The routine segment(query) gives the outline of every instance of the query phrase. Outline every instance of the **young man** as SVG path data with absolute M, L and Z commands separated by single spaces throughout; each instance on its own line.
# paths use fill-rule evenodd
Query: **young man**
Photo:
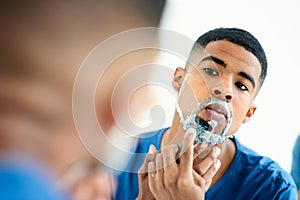
M 191 128 L 185 132 L 182 126 L 180 112 L 175 112 L 172 127 L 145 134 L 136 147 L 134 153 L 148 153 L 143 161 L 134 158 L 130 160 L 129 165 L 125 172 L 121 173 L 118 178 L 118 188 L 115 199 L 232 199 L 296 199 L 297 197 L 295 185 L 289 174 L 282 169 L 277 163 L 265 157 L 259 155 L 241 144 L 233 135 L 239 128 L 242 123 L 246 123 L 255 113 L 256 107 L 253 102 L 267 74 L 267 60 L 263 49 L 257 39 L 247 31 L 235 28 L 218 28 L 210 31 L 199 37 L 193 48 L 185 68 L 177 68 L 174 75 L 173 85 L 178 94 L 178 103 L 182 112 L 186 115 L 191 112 L 190 108 L 195 106 L 204 100 L 212 98 L 227 102 L 231 106 L 232 120 L 226 136 L 233 136 L 219 144 L 210 146 L 205 143 L 199 144 L 194 143 L 196 130 Z M 197 113 L 197 115 L 213 116 L 222 120 L 229 116 L 219 108 L 205 107 L 205 111 Z M 133 172 L 139 168 L 139 174 Z M 176 159 L 180 150 L 179 160 Z

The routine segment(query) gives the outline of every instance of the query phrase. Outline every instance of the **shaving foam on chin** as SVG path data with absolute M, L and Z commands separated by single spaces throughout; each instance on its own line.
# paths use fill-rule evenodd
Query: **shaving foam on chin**
M 176 103 L 176 110 L 180 118 L 180 121 L 183 128 L 186 132 L 189 128 L 194 128 L 196 131 L 196 136 L 195 141 L 198 143 L 206 143 L 210 146 L 213 146 L 217 144 L 220 144 L 226 140 L 229 136 L 226 136 L 226 135 L 231 124 L 232 118 L 232 113 L 229 104 L 225 101 L 221 100 L 217 98 L 209 98 L 197 104 L 197 106 L 193 109 L 191 113 L 184 118 L 182 112 L 178 103 Z M 227 117 L 227 123 L 224 128 L 220 133 L 216 133 L 215 130 L 218 125 L 218 121 L 213 119 L 206 121 L 200 117 L 198 115 L 199 112 L 206 107 L 212 104 L 218 104 L 223 107 L 226 111 Z

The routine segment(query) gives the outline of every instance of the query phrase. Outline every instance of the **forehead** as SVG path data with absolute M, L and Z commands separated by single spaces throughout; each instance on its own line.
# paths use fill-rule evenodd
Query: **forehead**
M 261 67 L 260 63 L 256 56 L 249 51 L 247 50 L 243 47 L 234 43 L 228 41 L 222 40 L 218 40 L 220 41 L 215 41 L 208 43 L 204 49 L 208 54 L 217 54 L 223 57 L 226 57 L 231 58 L 232 61 L 236 61 L 243 62 L 246 64 L 254 66 L 254 65 L 259 67 L 260 69 Z
M 256 56 L 241 46 L 228 41 L 223 40 L 211 42 L 205 47 L 201 56 L 199 56 L 203 58 L 206 56 L 212 56 L 217 58 L 221 60 L 226 64 L 226 68 L 233 70 L 237 72 L 245 72 L 249 74 L 255 78 L 257 82 L 259 82 L 261 71 L 261 65 Z

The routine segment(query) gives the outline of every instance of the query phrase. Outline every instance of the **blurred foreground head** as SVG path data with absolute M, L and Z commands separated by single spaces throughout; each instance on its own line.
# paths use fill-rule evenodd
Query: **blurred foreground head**
M 98 164 L 82 145 L 76 132 L 72 118 L 72 89 L 76 73 L 84 59 L 93 48 L 102 41 L 114 34 L 133 28 L 153 26 L 158 26 L 164 5 L 164 0 L 115 0 L 81 1 L 77 0 L 63 1 L 2 1 L 0 8 L 0 24 L 1 28 L 0 39 L 0 153 L 24 153 L 36 156 L 48 164 L 60 174 L 65 173 L 73 163 L 83 160 L 90 166 Z M 106 105 L 110 105 L 111 89 L 120 75 L 117 68 L 112 68 L 111 76 L 100 80 L 100 84 L 106 84 L 105 90 L 101 90 L 101 96 L 98 100 L 100 105 L 98 109 L 100 122 L 107 130 L 113 123 L 113 118 L 110 110 Z M 145 59 L 153 59 L 154 54 L 150 54 L 150 58 Z M 131 70 L 129 64 L 126 70 Z
M 147 27 L 157 27 L 161 18 L 165 0 L 102 0 L 96 1 L 92 0 L 84 1 L 75 0 L 57 1 L 5 1 L 1 3 L 0 12 L 0 25 L 2 30 L 0 34 L 0 49 L 1 68 L 1 73 L 5 70 L 13 71 L 20 75 L 29 68 L 36 74 L 42 73 L 59 84 L 61 89 L 66 89 L 66 93 L 71 94 L 76 73 L 87 55 L 100 43 L 114 34 L 134 28 Z M 132 60 L 136 60 L 135 64 L 142 60 L 153 60 L 156 53 L 148 52 L 142 56 L 136 55 L 121 58 L 122 65 L 117 62 L 115 66 L 111 66 L 99 81 L 100 88 L 98 93 L 101 95 L 97 100 L 98 104 L 97 109 L 99 120 L 105 131 L 109 129 L 115 123 L 110 108 L 110 100 L 113 88 L 115 84 L 123 74 L 133 68 Z

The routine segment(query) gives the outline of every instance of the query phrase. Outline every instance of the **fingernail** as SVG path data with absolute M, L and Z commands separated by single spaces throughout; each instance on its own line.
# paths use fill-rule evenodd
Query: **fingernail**
M 153 154 L 154 154 L 154 146 L 151 144 L 149 147 L 148 153 Z
M 220 160 L 216 159 L 218 160 L 215 160 L 215 165 L 216 169 L 219 169 L 221 165 L 221 164 Z
M 214 147 L 213 152 L 213 156 L 216 157 L 220 155 L 221 151 L 219 147 Z

